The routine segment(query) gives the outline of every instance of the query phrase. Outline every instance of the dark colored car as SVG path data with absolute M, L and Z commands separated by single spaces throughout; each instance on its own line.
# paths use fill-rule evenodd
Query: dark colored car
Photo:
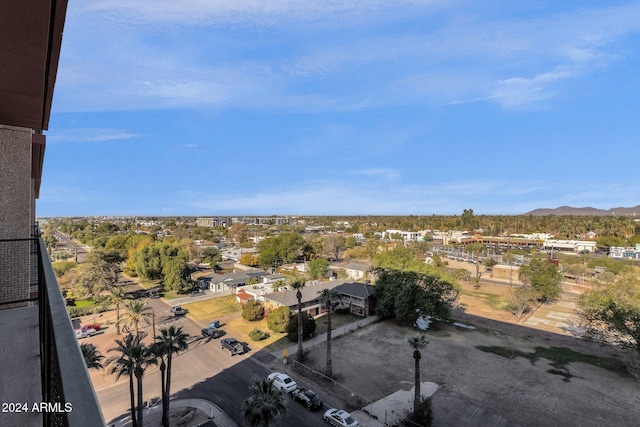
M 225 332 L 216 328 L 205 328 L 201 330 L 202 335 L 205 337 L 209 337 L 215 339 L 222 337 L 225 333 Z
M 225 338 L 221 340 L 221 349 L 225 349 L 229 352 L 231 356 L 238 354 L 244 354 L 244 346 L 238 341 L 234 338 Z
M 292 398 L 297 401 L 307 406 L 308 411 L 309 410 L 322 408 L 323 404 L 322 400 L 319 397 L 313 390 L 307 389 L 297 389 L 292 392 Z

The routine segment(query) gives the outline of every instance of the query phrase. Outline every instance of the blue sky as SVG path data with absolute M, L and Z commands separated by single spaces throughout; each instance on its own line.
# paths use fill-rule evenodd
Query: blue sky
M 608 208 L 640 205 L 638 170 L 640 118 L 640 2 L 474 1 L 432 1 L 184 0 L 178 1 L 70 0 L 47 141 L 42 185 L 37 206 L 38 216 L 99 215 L 403 215 L 460 214 L 467 208 L 478 214 L 522 214 L 533 209 L 563 206 Z

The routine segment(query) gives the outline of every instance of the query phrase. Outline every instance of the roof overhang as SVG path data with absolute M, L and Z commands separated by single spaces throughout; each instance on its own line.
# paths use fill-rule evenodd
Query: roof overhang
M 68 0 L 5 0 L 2 4 L 2 13 L 0 13 L 0 124 L 10 125 L 37 130 L 47 130 L 48 126 L 53 94 L 61 48 L 64 23 Z

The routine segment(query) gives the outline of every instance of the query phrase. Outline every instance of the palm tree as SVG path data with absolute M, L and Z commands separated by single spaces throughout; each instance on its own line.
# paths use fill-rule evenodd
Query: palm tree
M 116 347 L 108 350 L 110 352 L 114 351 L 118 353 L 107 360 L 106 365 L 111 365 L 110 374 L 117 374 L 116 379 L 117 381 L 121 376 L 125 375 L 129 377 L 130 400 L 130 408 L 133 427 L 137 427 L 137 418 L 135 412 L 135 408 L 134 373 L 133 347 L 140 345 L 138 337 L 135 337 L 131 334 L 127 334 L 124 340 L 115 339 Z
M 318 292 L 320 299 L 324 302 L 327 309 L 327 342 L 326 347 L 327 351 L 326 358 L 326 377 L 332 377 L 332 368 L 331 345 L 331 327 L 332 299 L 339 296 L 338 292 L 334 289 L 325 288 Z
M 302 360 L 303 356 L 303 322 L 301 310 L 302 303 L 301 301 L 302 297 L 301 288 L 305 286 L 305 282 L 303 279 L 299 279 L 291 283 L 292 288 L 296 289 L 297 307 L 298 334 L 298 350 L 296 356 L 298 360 Z
M 116 309 L 116 327 L 117 335 L 121 335 L 120 324 L 120 309 L 121 305 L 125 302 L 126 297 L 126 293 L 125 286 L 113 286 L 109 289 L 109 293 L 106 298 L 106 304 L 110 306 L 115 305 Z
M 162 426 L 169 427 L 169 403 L 171 379 L 171 372 L 173 355 L 186 350 L 188 346 L 187 340 L 190 338 L 189 334 L 183 332 L 181 327 L 170 326 L 168 329 L 161 329 L 160 334 L 156 339 L 153 350 L 155 355 L 160 358 L 160 364 L 162 392 L 162 406 L 163 410 L 162 417 Z
M 415 376 L 414 399 L 414 407 L 413 412 L 417 414 L 419 412 L 421 399 L 421 392 L 420 388 L 421 384 L 420 377 L 420 364 L 421 354 L 420 350 L 426 347 L 429 342 L 423 334 L 416 335 L 407 339 L 410 346 L 414 349 L 413 356 L 415 363 Z
M 149 366 L 157 363 L 157 359 L 153 353 L 152 348 L 144 345 L 141 341 L 145 334 L 143 333 L 138 335 L 138 345 L 132 348 L 132 357 L 134 364 L 134 373 L 137 383 L 137 397 L 138 403 L 137 407 L 138 417 L 138 427 L 143 427 L 143 386 L 142 381 L 144 373 Z
M 152 312 L 149 312 L 150 308 L 146 304 L 146 302 L 139 300 L 124 301 L 125 316 L 116 322 L 128 326 L 132 325 L 135 326 L 135 334 L 138 335 L 139 333 L 139 322 L 144 319 L 148 325 L 148 318 L 152 316 Z
M 88 369 L 97 369 L 95 370 L 104 369 L 101 361 L 105 357 L 91 344 L 84 343 L 80 345 L 83 356 L 86 365 Z
M 265 377 L 256 381 L 250 388 L 252 393 L 242 404 L 242 409 L 245 420 L 250 427 L 267 427 L 282 416 L 286 411 L 285 397 L 283 392 L 279 389 L 273 386 L 272 382 Z

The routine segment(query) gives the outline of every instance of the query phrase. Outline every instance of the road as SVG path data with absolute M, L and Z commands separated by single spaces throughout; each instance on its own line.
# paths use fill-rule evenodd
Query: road
M 239 424 L 243 425 L 240 403 L 250 395 L 249 387 L 255 379 L 265 377 L 271 372 L 253 357 L 257 356 L 250 349 L 245 355 L 232 356 L 220 348 L 219 340 L 203 339 L 200 334 L 201 326 L 184 316 L 176 318 L 171 315 L 170 306 L 161 299 L 147 299 L 148 304 L 154 312 L 156 330 L 173 325 L 182 327 L 184 331 L 191 335 L 189 351 L 180 354 L 174 359 L 172 377 L 172 398 L 178 399 L 189 398 L 199 398 L 214 402 Z M 96 392 L 107 424 L 125 414 L 129 409 L 129 394 L 128 381 L 121 381 Z M 302 405 L 287 398 L 287 415 L 275 426 L 326 426 L 321 416 L 323 411 L 310 412 Z M 144 400 L 154 401 L 159 398 L 160 382 L 160 374 L 158 368 L 152 368 L 143 378 Z M 144 328 L 149 334 L 153 334 L 152 325 Z M 325 394 L 318 390 L 319 395 Z

